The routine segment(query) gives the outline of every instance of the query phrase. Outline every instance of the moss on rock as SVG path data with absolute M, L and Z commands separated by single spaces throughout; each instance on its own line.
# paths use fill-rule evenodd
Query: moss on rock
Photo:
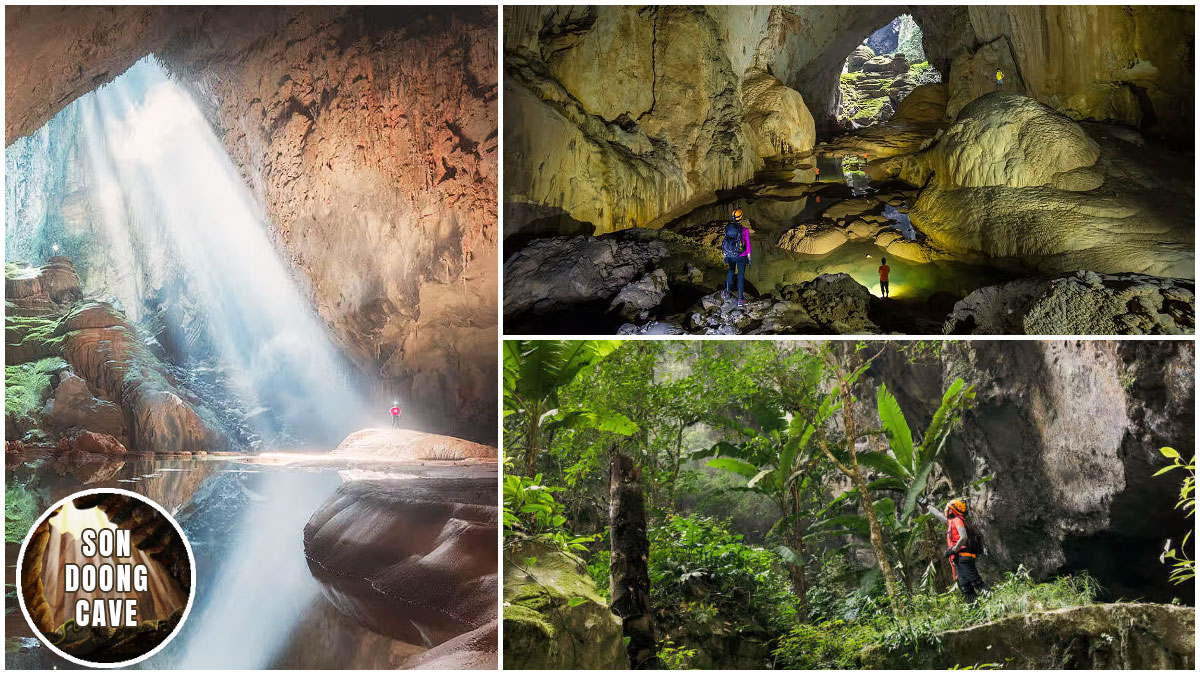
M 1091 605 L 1019 615 L 964 629 L 943 632 L 924 640 L 912 650 L 889 650 L 881 646 L 869 647 L 862 652 L 863 666 L 870 668 L 905 669 L 941 669 L 995 662 L 1009 669 L 1194 669 L 1195 610 L 1191 607 L 1145 603 L 1116 603 Z
M 606 602 L 599 594 L 582 561 L 573 555 L 555 550 L 539 542 L 525 541 L 505 549 L 504 584 L 504 660 L 506 667 L 522 669 L 626 669 L 628 665 L 619 618 L 612 614 Z
M 18 439 L 26 432 L 38 426 L 41 421 L 40 410 L 51 389 L 51 377 L 53 373 L 70 368 L 62 358 L 51 357 L 36 361 L 12 366 L 6 366 L 5 397 L 5 411 L 6 437 L 10 439 Z

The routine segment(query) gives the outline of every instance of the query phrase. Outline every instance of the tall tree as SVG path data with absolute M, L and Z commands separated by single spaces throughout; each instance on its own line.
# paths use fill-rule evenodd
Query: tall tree
M 630 456 L 622 453 L 615 444 L 610 450 L 610 577 L 611 609 L 621 620 L 632 669 L 660 669 L 650 598 L 650 584 L 648 567 L 649 551 L 644 500 L 640 471 Z

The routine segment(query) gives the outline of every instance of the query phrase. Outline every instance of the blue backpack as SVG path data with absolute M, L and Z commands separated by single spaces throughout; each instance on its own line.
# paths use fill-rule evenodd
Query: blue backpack
M 725 235 L 722 242 L 722 247 L 725 261 L 728 262 L 736 260 L 745 254 L 745 245 L 742 235 L 742 228 L 741 224 L 735 221 L 730 221 L 725 228 Z

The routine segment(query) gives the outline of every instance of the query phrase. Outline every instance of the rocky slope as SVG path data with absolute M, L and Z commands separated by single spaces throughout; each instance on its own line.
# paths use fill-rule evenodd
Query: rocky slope
M 955 494 L 968 494 L 989 554 L 981 560 L 985 577 L 1023 565 L 1039 578 L 1086 569 L 1103 585 L 1107 597 L 1168 601 L 1173 597 L 1190 597 L 1190 586 L 1173 586 L 1167 580 L 1169 569 L 1157 560 L 1165 539 L 1181 537 L 1193 524 L 1174 508 L 1179 488 L 1178 479 L 1152 476 L 1165 462 L 1157 450 L 1163 446 L 1190 448 L 1194 442 L 1192 419 L 1195 401 L 1194 348 L 1191 342 L 1043 341 L 971 341 L 946 344 L 939 357 L 922 360 L 916 367 L 901 359 L 881 363 L 909 420 L 922 428 L 938 405 L 944 387 L 959 376 L 977 388 L 977 403 L 947 442 L 944 476 Z M 969 494 L 968 485 L 989 476 L 990 480 Z
M 34 443 L 53 443 L 55 439 L 83 437 L 83 441 L 72 446 L 86 451 L 113 445 L 105 442 L 87 444 L 90 439 L 108 436 L 120 444 L 137 451 L 207 451 L 225 448 L 226 441 L 213 414 L 178 385 L 121 312 L 106 303 L 83 301 L 70 261 L 57 257 L 34 274 L 29 268 L 15 271 L 6 286 L 5 342 L 6 346 L 6 438 Z
M 380 399 L 402 395 L 416 404 L 433 426 L 491 437 L 495 424 L 495 382 L 497 212 L 495 8 L 438 9 L 374 8 L 22 8 L 6 11 L 7 100 L 6 143 L 33 131 L 69 102 L 117 76 L 147 53 L 154 53 L 191 90 L 270 219 L 277 247 L 347 355 L 376 382 Z

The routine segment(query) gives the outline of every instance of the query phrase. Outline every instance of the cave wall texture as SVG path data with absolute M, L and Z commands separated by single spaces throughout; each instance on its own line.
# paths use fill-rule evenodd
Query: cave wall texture
M 403 396 L 410 412 L 433 430 L 491 440 L 495 429 L 496 258 L 498 254 L 495 8 L 195 7 L 6 7 L 6 144 L 37 129 L 72 100 L 117 77 L 144 55 L 152 53 L 190 90 L 269 218 L 272 240 L 342 350 L 374 384 L 377 401 Z
M 870 34 L 904 12 L 912 15 L 924 33 L 924 52 L 948 84 L 951 101 L 968 102 L 989 90 L 996 59 L 1025 93 L 1075 119 L 1114 121 L 1190 145 L 1193 137 L 1194 10 L 1190 7 L 1102 6 L 1029 6 L 611 7 L 507 7 L 504 18 L 506 166 L 505 235 L 600 233 L 631 227 L 660 225 L 715 191 L 743 183 L 764 160 L 782 151 L 803 152 L 811 148 L 816 133 L 833 131 L 838 78 L 846 56 Z M 761 86 L 746 86 L 765 77 L 781 89 L 771 100 L 760 97 Z M 784 139 L 774 129 L 781 127 L 795 130 Z
M 1165 539 L 1177 540 L 1194 525 L 1174 508 L 1182 475 L 1152 476 L 1169 462 L 1158 452 L 1165 445 L 1187 450 L 1194 445 L 1195 353 L 1190 341 L 967 341 L 946 343 L 940 354 L 911 365 L 903 355 L 890 354 L 868 372 L 864 415 L 874 411 L 874 387 L 885 378 L 915 430 L 924 429 L 940 402 L 943 390 L 958 376 L 977 388 L 977 404 L 947 441 L 942 472 L 933 481 L 948 480 L 954 494 L 965 494 L 970 483 L 992 475 L 970 502 L 989 552 L 981 564 L 991 579 L 1022 564 L 1038 578 L 1087 569 L 1104 586 L 1107 597 L 1167 602 L 1173 597 L 1193 598 L 1193 586 L 1173 586 L 1168 582 L 1169 567 L 1158 560 Z

